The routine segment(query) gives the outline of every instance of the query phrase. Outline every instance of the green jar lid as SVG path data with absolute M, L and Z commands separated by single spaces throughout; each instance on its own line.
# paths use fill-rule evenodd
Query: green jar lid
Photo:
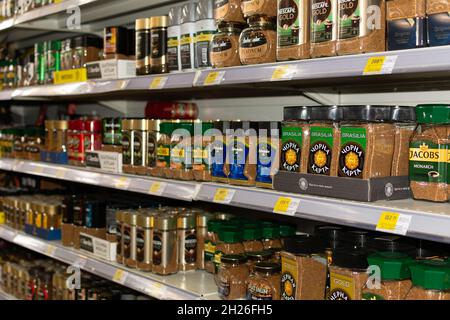
M 243 239 L 244 241 L 259 240 L 262 238 L 262 233 L 260 228 L 255 227 L 245 226 L 245 228 L 243 232 Z
M 263 224 L 262 230 L 262 234 L 264 239 L 279 239 L 280 237 L 280 227 L 277 225 L 267 226 L 269 225 L 264 226 Z
M 181 123 L 177 124 L 177 129 L 183 129 L 188 131 L 191 136 L 195 135 L 194 134 L 194 123 L 192 122 L 179 122 Z
M 419 123 L 444 124 L 450 123 L 450 105 L 442 104 L 421 104 L 416 107 L 416 121 Z
M 291 237 L 295 235 L 297 229 L 295 225 L 291 225 L 285 224 L 284 225 L 280 225 L 280 236 L 284 238 L 285 237 Z
M 427 260 L 423 261 L 417 262 L 410 266 L 413 284 L 428 290 L 446 290 L 450 289 L 450 265 L 449 261 L 435 260 Z
M 48 41 L 48 42 L 47 46 L 48 50 L 57 50 L 55 51 L 61 50 L 61 41 L 57 40 L 53 40 L 55 41 Z
M 219 230 L 219 240 L 226 243 L 237 243 L 242 241 L 242 231 L 238 229 L 231 227 L 221 227 Z
M 218 232 L 222 222 L 222 220 L 209 220 L 207 223 L 207 228 L 209 232 L 212 232 L 216 233 Z
M 381 270 L 381 276 L 382 280 L 398 280 L 409 279 L 411 275 L 409 267 L 414 261 L 411 257 L 404 253 L 396 252 L 379 252 L 368 256 L 367 260 L 368 260 L 369 265 L 374 265 L 378 266 Z

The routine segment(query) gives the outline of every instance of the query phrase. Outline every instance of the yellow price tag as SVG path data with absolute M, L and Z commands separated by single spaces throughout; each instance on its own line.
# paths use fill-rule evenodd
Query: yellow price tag
M 56 249 L 56 247 L 51 245 L 48 245 L 46 249 L 46 254 L 50 256 L 54 256 Z
M 128 188 L 129 184 L 129 178 L 127 177 L 121 177 L 116 181 L 115 185 L 115 188 L 125 189 Z
M 114 274 L 112 280 L 121 284 L 124 284 L 127 276 L 127 272 L 121 269 L 117 269 Z
M 274 211 L 283 212 L 287 212 L 288 209 L 292 199 L 288 197 L 279 197 L 274 207 Z
M 394 231 L 396 228 L 400 215 L 399 213 L 389 212 L 382 212 L 382 213 L 376 226 L 377 230 L 381 230 Z
M 152 89 L 162 89 L 164 86 L 167 80 L 167 77 L 155 77 L 151 82 L 149 88 Z
M 6 222 L 6 216 L 5 212 L 1 211 L 0 212 L 0 224 L 5 224 Z
M 382 69 L 386 58 L 385 56 L 379 56 L 377 57 L 373 57 L 369 58 L 366 65 L 364 69 L 364 73 L 372 73 L 377 72 L 375 73 L 381 72 Z
M 87 80 L 87 69 L 85 68 L 81 68 L 77 69 L 73 69 L 60 71 L 55 71 L 54 74 L 54 84 L 60 84 L 78 82 L 82 82 Z
M 34 174 L 35 173 L 38 174 L 43 173 L 44 168 L 40 166 L 36 167 L 33 169 Z
M 205 79 L 203 84 L 206 85 L 219 85 L 222 80 L 225 73 L 225 71 L 211 71 L 213 72 L 209 72 Z
M 56 172 L 56 178 L 60 179 L 64 179 L 65 174 L 65 170 L 61 169 L 58 169 Z
M 295 69 L 296 67 L 292 65 L 281 65 L 276 67 L 272 74 L 271 81 L 278 80 L 288 80 L 292 78 L 295 73 Z
M 235 190 L 224 188 L 218 188 L 215 193 L 213 200 L 213 202 L 222 203 L 230 203 L 234 195 L 235 191 Z

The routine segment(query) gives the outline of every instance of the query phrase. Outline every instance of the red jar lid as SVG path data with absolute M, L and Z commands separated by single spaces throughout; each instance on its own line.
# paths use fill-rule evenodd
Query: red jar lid
M 69 130 L 82 131 L 84 129 L 84 125 L 82 120 L 70 120 L 69 123 Z
M 85 120 L 84 123 L 84 130 L 88 131 L 89 132 L 100 132 L 102 128 L 101 120 Z

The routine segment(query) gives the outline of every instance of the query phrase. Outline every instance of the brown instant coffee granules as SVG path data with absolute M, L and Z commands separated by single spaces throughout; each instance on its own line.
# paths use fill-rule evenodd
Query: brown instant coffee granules
M 310 26 L 309 22 L 310 16 L 310 5 L 309 0 L 277 0 L 278 15 L 277 16 L 277 60 L 280 61 L 306 59 L 310 57 Z
M 280 300 L 280 290 L 281 276 L 280 272 L 281 268 L 279 264 L 275 263 L 266 263 L 262 262 L 255 265 L 254 270 L 250 276 L 247 281 L 247 300 Z
M 210 57 L 211 63 L 214 68 L 219 68 L 237 66 L 241 65 L 239 54 L 239 37 L 241 33 L 244 26 L 243 24 L 223 22 L 219 25 L 218 29 L 218 33 L 215 34 L 211 42 L 211 46 Z
M 276 46 L 277 36 L 274 24 L 274 19 L 263 16 L 253 16 L 248 19 L 249 28 L 243 30 L 239 39 L 239 54 L 241 62 L 244 65 L 267 63 L 276 62 Z
M 418 105 L 416 108 L 416 117 L 419 124 L 411 140 L 409 156 L 409 173 L 411 190 L 415 199 L 426 200 L 438 202 L 445 202 L 449 200 L 448 181 L 449 177 L 448 166 L 448 150 L 450 142 L 449 134 L 450 120 L 450 105 Z
M 424 17 L 426 13 L 426 0 L 390 0 L 386 2 L 387 10 L 387 19 L 390 20 L 398 19 L 411 18 L 418 16 L 420 17 Z
M 218 284 L 218 292 L 220 297 L 225 300 L 245 299 L 247 290 L 246 282 L 249 275 L 249 271 L 246 263 L 247 259 L 245 255 L 223 255 L 221 261 L 216 279 L 216 283 Z
M 261 228 L 260 230 L 257 225 L 245 225 L 244 228 L 243 236 L 243 240 L 242 244 L 246 253 L 253 252 L 260 252 L 264 250 L 263 244 L 261 240 L 262 236 Z
M 334 56 L 336 55 L 337 25 L 338 0 L 311 0 L 311 54 L 311 58 Z
M 426 10 L 427 14 L 433 14 L 445 12 L 450 12 L 450 1 L 446 0 L 426 0 Z
M 405 300 L 450 300 L 450 266 L 448 261 L 438 260 L 427 260 L 425 261 L 420 261 L 410 266 L 413 284 L 413 288 L 409 292 Z
M 408 107 L 394 106 L 391 111 L 391 119 L 394 123 L 395 129 L 395 136 L 393 160 L 392 161 L 391 176 L 408 176 L 409 168 L 409 146 L 410 140 L 416 127 L 415 120 L 415 107 Z
M 270 17 L 276 17 L 277 13 L 277 0 L 241 0 L 241 6 L 244 17 L 248 17 L 256 15 L 262 15 Z
M 214 17 L 216 21 L 223 22 L 221 21 L 230 22 L 245 22 L 242 11 L 241 6 L 241 0 L 214 0 Z
M 338 38 L 336 46 L 338 55 L 344 55 L 361 53 L 385 51 L 385 28 L 386 30 L 385 0 L 338 0 Z

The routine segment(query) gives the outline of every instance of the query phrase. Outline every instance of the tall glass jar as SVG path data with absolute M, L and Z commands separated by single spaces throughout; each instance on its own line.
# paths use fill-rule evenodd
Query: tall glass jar
M 247 300 L 280 300 L 281 266 L 276 263 L 272 263 L 262 262 L 255 264 L 253 273 L 249 277 L 247 281 Z

